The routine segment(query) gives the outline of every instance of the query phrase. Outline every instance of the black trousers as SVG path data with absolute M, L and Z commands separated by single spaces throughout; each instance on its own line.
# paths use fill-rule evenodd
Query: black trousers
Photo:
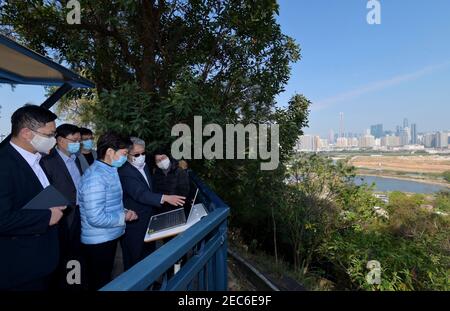
M 83 249 L 84 257 L 86 264 L 88 287 L 89 290 L 98 290 L 111 281 L 111 277 L 114 264 L 115 257 L 118 240 L 117 239 L 103 243 L 88 245 L 83 243 Z
M 55 272 L 54 272 L 50 281 L 50 289 L 55 290 L 81 290 L 85 289 L 86 277 L 85 268 L 86 264 L 82 255 L 80 236 L 81 234 L 81 226 L 78 207 L 76 207 L 73 223 L 69 225 L 67 216 L 63 216 L 63 218 L 58 226 L 58 232 L 60 244 L 60 253 L 58 266 Z M 69 284 L 66 278 L 69 271 L 67 264 L 70 260 L 75 260 L 79 262 L 81 267 L 81 284 Z
M 129 269 L 143 259 L 152 253 L 155 249 L 155 242 L 151 242 L 145 243 L 144 240 L 145 232 L 147 228 L 148 220 L 146 222 L 143 220 L 139 220 L 134 223 L 127 223 L 127 226 L 125 232 L 120 241 L 122 250 L 123 257 L 124 271 Z

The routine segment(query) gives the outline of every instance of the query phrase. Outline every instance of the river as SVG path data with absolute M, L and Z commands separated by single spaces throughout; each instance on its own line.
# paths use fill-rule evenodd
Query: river
M 384 192 L 391 191 L 397 191 L 414 193 L 418 193 L 429 194 L 437 192 L 441 190 L 449 190 L 447 187 L 443 186 L 412 181 L 406 180 L 402 180 L 394 178 L 381 177 L 375 176 L 357 176 L 354 182 L 358 185 L 362 184 L 363 182 L 369 184 L 376 183 L 375 190 Z M 363 178 L 363 181 L 360 179 Z

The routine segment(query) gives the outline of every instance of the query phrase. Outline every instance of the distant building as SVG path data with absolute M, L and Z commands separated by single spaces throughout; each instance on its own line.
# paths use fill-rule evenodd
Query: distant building
M 329 137 L 328 139 L 330 144 L 333 144 L 335 141 L 335 134 L 333 130 L 331 128 L 329 132 Z
M 350 139 L 347 142 L 350 148 L 351 147 L 358 147 L 359 143 L 358 138 L 354 137 Z
M 383 125 L 381 124 L 375 124 L 377 125 L 372 125 L 370 129 L 370 134 L 374 136 L 376 138 L 381 138 L 383 135 L 384 134 L 383 129 Z
M 448 146 L 448 133 L 444 132 L 437 132 L 436 135 L 436 142 L 435 147 L 438 148 L 447 148 Z
M 329 143 L 328 139 L 319 139 L 320 141 L 318 149 L 321 150 L 329 150 Z
M 436 135 L 433 133 L 427 133 L 423 135 L 423 145 L 427 148 L 434 148 L 436 145 Z
M 317 151 L 321 146 L 321 140 L 319 136 L 309 135 L 302 135 L 297 142 L 296 150 L 299 151 Z
M 409 123 L 407 118 L 404 118 L 403 123 L 403 128 L 405 128 L 409 127 Z
M 319 149 L 323 147 L 322 145 L 322 142 L 320 136 L 314 136 L 314 145 L 312 151 L 316 151 L 321 150 Z
M 392 135 L 388 135 L 386 136 L 381 138 L 381 146 L 388 147 L 396 147 L 400 146 L 400 138 L 397 136 Z
M 402 128 L 399 124 L 398 126 L 397 124 L 396 129 L 395 135 L 399 137 L 401 136 Z
M 412 123 L 410 128 L 411 138 L 411 144 L 415 145 L 416 144 L 418 143 L 417 136 L 417 127 L 415 123 L 414 123 L 413 124 Z
M 404 127 L 401 133 L 400 138 L 400 144 L 402 145 L 406 145 L 410 144 L 411 138 L 410 131 L 409 127 Z
M 344 148 L 348 147 L 348 143 L 347 138 L 343 137 L 338 137 L 336 143 L 336 147 L 340 148 Z
M 364 148 L 370 148 L 375 146 L 375 137 L 372 135 L 368 133 L 366 133 L 366 134 L 361 137 L 360 136 L 359 143 L 359 147 Z M 370 130 L 366 131 L 369 132 L 370 132 Z

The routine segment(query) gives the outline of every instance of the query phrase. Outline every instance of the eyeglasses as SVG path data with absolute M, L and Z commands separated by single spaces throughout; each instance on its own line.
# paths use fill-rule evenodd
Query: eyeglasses
M 49 138 L 53 138 L 56 137 L 56 133 L 53 132 L 49 134 L 41 133 L 41 132 L 30 129 L 31 131 L 40 135 L 41 136 Z
M 147 155 L 146 154 L 146 152 L 141 152 L 143 153 L 139 153 L 132 155 L 132 156 L 136 158 L 142 155 L 143 156 Z

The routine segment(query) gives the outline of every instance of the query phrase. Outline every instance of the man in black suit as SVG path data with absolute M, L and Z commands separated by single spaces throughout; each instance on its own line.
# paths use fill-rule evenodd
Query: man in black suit
M 42 158 L 40 163 L 48 178 L 50 183 L 58 190 L 69 200 L 70 204 L 59 224 L 60 256 L 59 264 L 51 285 L 57 288 L 68 289 L 78 289 L 80 284 L 69 284 L 66 279 L 68 271 L 67 263 L 72 260 L 78 260 L 81 264 L 81 244 L 80 240 L 81 228 L 80 212 L 77 203 L 77 191 L 79 183 L 81 179 L 82 172 L 79 158 L 76 156 L 79 152 L 81 139 L 80 130 L 77 126 L 70 124 L 63 124 L 57 127 L 56 132 L 57 146 L 51 150 L 50 154 Z
M 57 266 L 59 245 L 56 225 L 63 215 L 62 210 L 66 207 L 53 207 L 49 209 L 37 210 L 23 210 L 22 208 L 45 188 L 49 185 L 48 179 L 39 163 L 41 157 L 40 153 L 48 153 L 55 143 L 55 123 L 56 115 L 45 109 L 37 106 L 27 105 L 17 110 L 11 117 L 12 126 L 11 141 L 0 149 L 0 289 L 7 290 L 44 290 L 48 288 L 49 276 Z
M 123 255 L 124 269 L 127 270 L 151 253 L 155 248 L 154 243 L 144 243 L 144 237 L 151 216 L 160 212 L 161 205 L 165 203 L 176 206 L 183 206 L 185 197 L 174 195 L 167 195 L 154 193 L 153 190 L 150 171 L 145 162 L 146 155 L 145 150 L 145 142 L 139 138 L 131 137 L 133 144 L 132 148 L 129 152 L 128 161 L 119 170 L 119 174 L 123 191 L 123 202 L 126 209 L 134 211 L 138 216 L 137 221 L 127 223 L 125 233 L 121 240 L 121 244 Z

